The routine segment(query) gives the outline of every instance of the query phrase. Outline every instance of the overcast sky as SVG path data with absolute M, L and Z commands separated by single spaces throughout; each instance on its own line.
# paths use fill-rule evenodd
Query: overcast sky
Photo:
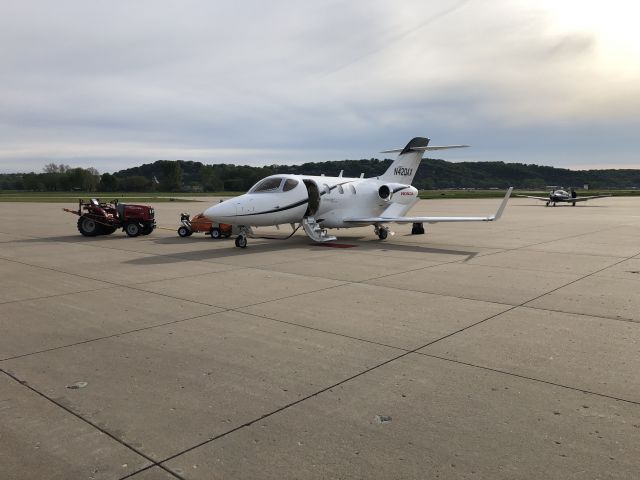
M 438 154 L 447 160 L 498 160 L 581 168 L 640 168 L 638 149 L 640 118 L 640 6 L 628 0 L 575 0 L 363 1 L 153 0 L 66 1 L 0 0 L 0 172 L 39 171 L 50 161 L 111 172 L 161 159 L 184 159 L 210 163 L 265 164 L 384 157 L 379 150 L 403 147 L 413 136 L 428 136 L 433 144 L 470 143 L 474 148 Z

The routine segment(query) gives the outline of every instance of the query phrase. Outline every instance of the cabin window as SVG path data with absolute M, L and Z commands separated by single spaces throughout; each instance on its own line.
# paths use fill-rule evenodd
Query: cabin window
M 274 192 L 279 190 L 282 182 L 282 177 L 268 177 L 257 183 L 248 193 L 257 193 Z
M 289 191 L 295 188 L 298 184 L 299 183 L 298 180 L 292 179 L 287 179 L 284 184 L 283 190 L 286 192 L 287 191 Z

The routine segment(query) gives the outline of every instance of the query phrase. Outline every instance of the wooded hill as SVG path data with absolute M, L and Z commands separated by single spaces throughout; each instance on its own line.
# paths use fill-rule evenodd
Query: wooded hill
M 321 162 L 311 162 L 299 165 L 276 165 L 257 167 L 222 164 L 206 165 L 200 162 L 159 160 L 153 163 L 99 176 L 94 169 L 73 169 L 60 165 L 57 171 L 50 164 L 44 173 L 10 174 L 0 174 L 0 189 L 47 191 L 92 190 L 109 191 L 246 191 L 260 179 L 268 175 L 285 173 L 335 176 L 342 170 L 345 177 L 372 177 L 382 174 L 393 160 L 364 159 Z M 567 187 L 581 187 L 585 184 L 597 189 L 626 189 L 640 187 L 640 170 L 632 169 L 588 170 L 574 170 L 529 164 L 494 162 L 463 162 L 455 163 L 434 159 L 424 159 L 412 184 L 420 189 L 476 188 L 481 189 L 514 187 L 522 189 L 542 189 L 549 184 Z
M 424 159 L 417 172 L 413 185 L 420 189 L 467 188 L 505 188 L 509 186 L 524 189 L 539 189 L 549 185 L 556 185 L 582 187 L 585 183 L 594 188 L 625 188 L 640 187 L 640 170 L 628 169 L 593 170 L 573 170 L 544 166 L 498 162 L 462 162 L 456 163 L 434 159 Z M 365 177 L 372 177 L 383 174 L 393 160 L 364 159 L 305 163 L 300 165 L 274 165 L 261 167 L 239 166 L 224 164 L 204 165 L 199 162 L 177 161 L 182 170 L 182 182 L 184 186 L 202 185 L 204 190 L 217 191 L 246 191 L 256 182 L 263 177 L 274 174 L 338 175 L 342 169 L 345 177 L 359 177 L 363 172 Z M 159 162 L 116 172 L 114 176 L 122 179 L 133 176 L 163 179 L 163 162 Z

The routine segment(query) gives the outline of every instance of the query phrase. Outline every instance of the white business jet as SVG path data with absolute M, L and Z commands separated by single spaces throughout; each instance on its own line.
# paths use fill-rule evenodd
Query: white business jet
M 496 213 L 492 215 L 479 217 L 410 217 L 404 216 L 418 200 L 418 190 L 411 184 L 425 151 L 467 147 L 468 145 L 428 146 L 429 138 L 415 137 L 402 149 L 385 151 L 381 153 L 399 153 L 398 157 L 383 175 L 370 178 L 347 178 L 342 176 L 342 171 L 338 177 L 297 175 L 275 175 L 264 178 L 256 184 L 245 194 L 213 205 L 203 213 L 214 222 L 232 224 L 239 233 L 235 241 L 237 247 L 246 248 L 247 237 L 254 236 L 252 227 L 290 224 L 294 232 L 302 226 L 307 235 L 316 242 L 325 242 L 337 239 L 326 232 L 330 228 L 350 228 L 373 224 L 375 233 L 383 241 L 389 234 L 388 223 L 414 224 L 414 233 L 424 233 L 422 223 L 481 221 L 499 220 L 513 188 L 509 188 Z

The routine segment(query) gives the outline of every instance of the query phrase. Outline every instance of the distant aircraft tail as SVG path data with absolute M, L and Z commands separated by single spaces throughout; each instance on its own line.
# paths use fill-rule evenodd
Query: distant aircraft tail
M 430 139 L 422 137 L 415 137 L 402 149 L 394 149 L 381 152 L 382 153 L 399 153 L 398 157 L 383 175 L 379 177 L 381 180 L 409 185 L 412 183 L 425 151 L 439 150 L 457 148 L 465 148 L 469 145 L 428 146 Z

